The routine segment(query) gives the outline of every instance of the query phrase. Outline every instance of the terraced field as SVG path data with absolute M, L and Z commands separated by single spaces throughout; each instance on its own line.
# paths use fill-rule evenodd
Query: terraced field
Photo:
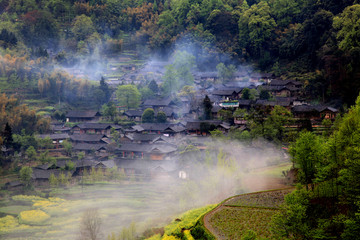
M 185 211 L 179 207 L 179 196 L 173 186 L 152 183 L 135 183 L 123 184 L 119 183 L 109 184 L 98 184 L 87 186 L 82 189 L 80 185 L 58 191 L 55 195 L 65 201 L 51 208 L 48 207 L 48 199 L 42 199 L 37 203 L 30 199 L 25 201 L 5 200 L 0 201 L 0 239 L 37 239 L 65 239 L 76 239 L 79 229 L 80 219 L 85 209 L 92 208 L 97 208 L 103 221 L 102 228 L 104 239 L 112 232 L 118 233 L 124 227 L 128 227 L 131 222 L 135 222 L 139 233 L 149 226 L 163 225 L 170 220 L 173 215 Z M 29 210 L 42 210 L 51 216 L 44 225 L 31 225 L 19 224 L 17 219 L 20 213 Z
M 273 236 L 270 230 L 270 222 L 273 215 L 278 211 L 280 206 L 283 203 L 285 194 L 292 192 L 294 188 L 285 188 L 287 189 L 274 190 L 245 194 L 233 197 L 223 202 L 219 207 L 205 215 L 204 219 L 205 227 L 218 239 L 241 239 L 250 230 L 256 233 L 257 239 L 272 239 Z

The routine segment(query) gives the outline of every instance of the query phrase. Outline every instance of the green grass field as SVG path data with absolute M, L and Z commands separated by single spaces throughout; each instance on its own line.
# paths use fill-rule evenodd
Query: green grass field
M 223 233 L 226 237 L 226 239 L 241 239 L 244 234 L 249 230 L 254 231 L 257 235 L 257 239 L 261 239 L 263 238 L 268 239 L 272 239 L 272 234 L 270 230 L 269 222 L 271 221 L 271 217 L 277 212 L 277 210 L 267 209 L 251 208 L 247 208 L 236 208 L 228 209 L 226 208 L 222 209 L 216 213 L 214 215 L 211 219 L 211 224 L 219 231 Z
M 213 214 L 210 219 L 210 223 L 216 230 L 224 236 L 224 239 L 242 239 L 246 233 L 250 230 L 256 233 L 257 239 L 273 239 L 274 237 L 271 231 L 271 219 L 274 214 L 278 212 L 281 205 L 284 201 L 284 196 L 294 190 L 292 188 L 288 188 L 290 189 L 266 191 L 256 193 L 252 193 L 236 196 L 224 202 L 222 207 Z

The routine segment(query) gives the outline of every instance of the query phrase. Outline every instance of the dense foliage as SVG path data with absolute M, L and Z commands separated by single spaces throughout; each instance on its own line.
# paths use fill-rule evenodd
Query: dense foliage
M 0 1 L 0 45 L 13 57 L 7 57 L 7 61 L 16 56 L 16 67 L 9 72 L 1 59 L 0 70 L 1 76 L 6 77 L 9 83 L 16 84 L 23 82 L 42 94 L 51 92 L 45 89 L 52 89 L 52 96 L 60 99 L 86 98 L 88 91 L 88 83 L 74 82 L 75 87 L 69 88 L 68 77 L 59 75 L 47 76 L 41 70 L 48 62 L 70 67 L 79 62 L 81 57 L 120 52 L 129 35 L 134 44 L 147 45 L 154 52 L 165 54 L 171 53 L 173 45 L 193 52 L 194 58 L 189 58 L 184 51 L 180 53 L 165 75 L 164 92 L 170 92 L 192 82 L 191 66 L 195 61 L 199 68 L 211 70 L 217 68 L 223 81 L 227 80 L 235 70 L 228 60 L 254 62 L 260 69 L 270 71 L 279 76 L 304 80 L 307 84 L 306 91 L 322 100 L 328 100 L 334 97 L 342 97 L 349 105 L 355 100 L 360 88 L 358 81 L 360 68 L 357 63 L 359 59 L 358 23 L 360 6 L 348 0 L 316 0 L 285 0 L 231 1 L 188 0 L 172 1 L 163 0 L 129 1 L 110 0 L 94 1 L 48 1 Z M 63 85 L 67 90 L 66 95 L 58 89 Z M 186 65 L 179 64 L 183 58 L 187 58 Z M 225 58 L 220 53 L 227 53 L 230 58 Z M 93 67 L 90 60 L 88 66 Z M 224 61 L 228 63 L 217 64 Z
M 360 96 L 354 105 L 335 126 L 335 131 L 328 137 L 321 137 L 309 132 L 302 132 L 291 148 L 291 152 L 295 166 L 299 169 L 298 174 L 298 180 L 307 188 L 299 186 L 299 189 L 287 196 L 285 199 L 286 204 L 283 211 L 274 218 L 275 225 L 274 229 L 279 235 L 293 239 L 328 239 L 332 238 L 341 239 L 355 239 L 360 232 L 359 225 L 359 204 L 360 188 L 358 180 L 360 176 L 359 160 L 358 157 L 360 113 Z

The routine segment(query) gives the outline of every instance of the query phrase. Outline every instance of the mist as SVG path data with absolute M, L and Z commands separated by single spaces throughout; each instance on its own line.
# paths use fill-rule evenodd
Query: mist
M 79 234 L 79 229 L 82 213 L 88 209 L 97 209 L 102 220 L 102 233 L 105 239 L 111 232 L 118 233 L 124 227 L 128 227 L 133 221 L 136 225 L 137 234 L 141 235 L 146 229 L 164 226 L 181 213 L 187 210 L 209 204 L 216 204 L 229 197 L 235 195 L 259 190 L 259 183 L 255 186 L 247 185 L 247 178 L 252 175 L 251 171 L 257 169 L 288 161 L 284 156 L 284 152 L 267 142 L 262 142 L 259 148 L 235 141 L 220 141 L 205 137 L 187 137 L 181 141 L 194 143 L 203 142 L 201 150 L 191 144 L 183 144 L 178 154 L 160 163 L 167 168 L 166 173 L 157 173 L 149 179 L 144 179 L 140 176 L 131 176 L 127 179 L 119 182 L 72 186 L 65 189 L 54 190 L 55 195 L 66 200 L 68 211 L 64 215 L 52 216 L 50 225 L 45 228 L 41 227 L 31 227 L 32 234 L 27 235 L 27 239 L 60 239 L 72 239 Z M 16 239 L 27 234 L 26 228 L 22 233 L 7 235 L 8 239 Z M 270 187 L 264 182 L 260 191 Z M 181 172 L 183 178 L 179 178 Z M 263 181 L 268 181 L 264 177 Z
M 250 184 L 249 179 L 252 175 L 252 170 L 274 165 L 288 160 L 280 149 L 270 143 L 263 141 L 253 144 L 224 140 L 215 140 L 211 138 L 186 136 L 179 141 L 177 154 L 159 164 L 166 166 L 165 172 L 153 176 L 149 179 L 144 179 L 140 176 L 130 176 L 121 182 L 98 184 L 77 185 L 55 191 L 54 195 L 66 200 L 69 206 L 66 214 L 59 216 L 52 216 L 50 225 L 45 227 L 34 227 L 27 231 L 26 229 L 19 233 L 7 235 L 8 239 L 21 239 L 24 235 L 28 239 L 60 239 L 72 239 L 79 234 L 79 227 L 82 213 L 88 209 L 98 209 L 102 222 L 102 233 L 105 238 L 113 232 L 117 233 L 135 221 L 138 235 L 149 228 L 164 226 L 179 214 L 187 210 L 209 204 L 216 204 L 231 196 L 254 191 L 268 189 L 267 179 L 257 179 L 256 183 Z M 114 78 L 118 81 L 125 78 L 127 74 L 150 77 L 161 83 L 161 79 L 165 72 L 165 66 L 174 63 L 174 55 L 179 51 L 184 51 L 194 56 L 195 62 L 190 72 L 194 75 L 199 72 L 214 72 L 218 63 L 234 64 L 238 72 L 243 73 L 243 78 L 232 82 L 244 87 L 250 85 L 250 78 L 254 73 L 252 67 L 234 61 L 228 54 L 208 51 L 216 48 L 212 46 L 205 47 L 194 44 L 184 38 L 179 40 L 172 48 L 172 54 L 167 58 L 158 58 L 159 54 L 155 53 L 145 61 L 139 69 L 125 73 L 115 63 L 123 61 L 121 53 L 118 57 L 106 58 L 97 51 L 85 56 L 75 56 L 80 60 L 70 67 L 55 66 L 76 77 L 99 81 L 102 76 L 106 76 L 108 80 L 113 72 L 122 76 Z M 197 148 L 199 140 L 204 148 Z M 114 161 L 122 161 L 115 156 Z M 198 92 L 203 98 L 205 93 Z M 129 57 L 130 61 L 134 58 Z

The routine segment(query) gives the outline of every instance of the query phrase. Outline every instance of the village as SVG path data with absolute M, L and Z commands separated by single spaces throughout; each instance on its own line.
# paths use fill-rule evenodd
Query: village
M 277 106 L 281 106 L 291 112 L 294 120 L 291 126 L 286 126 L 297 130 L 304 127 L 304 122 L 314 128 L 321 127 L 324 118 L 334 122 L 339 110 L 329 106 L 319 105 L 312 105 L 305 100 L 303 83 L 295 80 L 285 80 L 277 79 L 271 74 L 250 74 L 243 72 L 235 72 L 231 80 L 220 84 L 218 72 L 199 72 L 194 74 L 195 91 L 191 94 L 187 95 L 163 97 L 159 96 L 143 101 L 138 109 L 125 109 L 117 113 L 134 124 L 124 125 L 106 122 L 100 112 L 95 110 L 69 110 L 65 116 L 65 122 L 52 119 L 50 133 L 37 135 L 36 138 L 45 139 L 52 142 L 52 146 L 48 150 L 51 156 L 68 156 L 75 165 L 70 170 L 67 166 L 68 160 L 61 160 L 32 167 L 32 181 L 37 185 L 49 185 L 49 179 L 51 175 L 58 177 L 61 173 L 74 178 L 82 176 L 84 171 L 88 172 L 92 169 L 100 169 L 104 170 L 116 167 L 123 170 L 126 176 L 138 176 L 144 179 L 151 179 L 161 177 L 188 178 L 190 174 L 187 166 L 180 161 L 187 146 L 191 145 L 200 151 L 206 150 L 206 142 L 212 140 L 211 131 L 217 130 L 226 135 L 231 131 L 249 131 L 250 127 L 244 114 L 235 114 L 240 108 L 245 112 L 256 111 L 265 113 L 264 118 Z M 139 77 L 128 77 L 147 73 L 144 69 L 140 71 L 130 66 L 128 72 L 120 79 L 107 79 L 107 84 L 114 89 L 120 84 L 137 84 L 133 81 Z M 166 122 L 144 122 L 142 118 L 145 110 L 151 108 L 155 114 L 161 111 L 166 114 Z M 204 118 L 204 98 L 210 99 L 211 105 L 211 115 Z M 21 188 L 23 183 L 17 181 L 6 184 L 6 188 Z M 70 143 L 70 150 L 64 147 L 64 142 Z M 111 98 L 116 103 L 116 96 Z

